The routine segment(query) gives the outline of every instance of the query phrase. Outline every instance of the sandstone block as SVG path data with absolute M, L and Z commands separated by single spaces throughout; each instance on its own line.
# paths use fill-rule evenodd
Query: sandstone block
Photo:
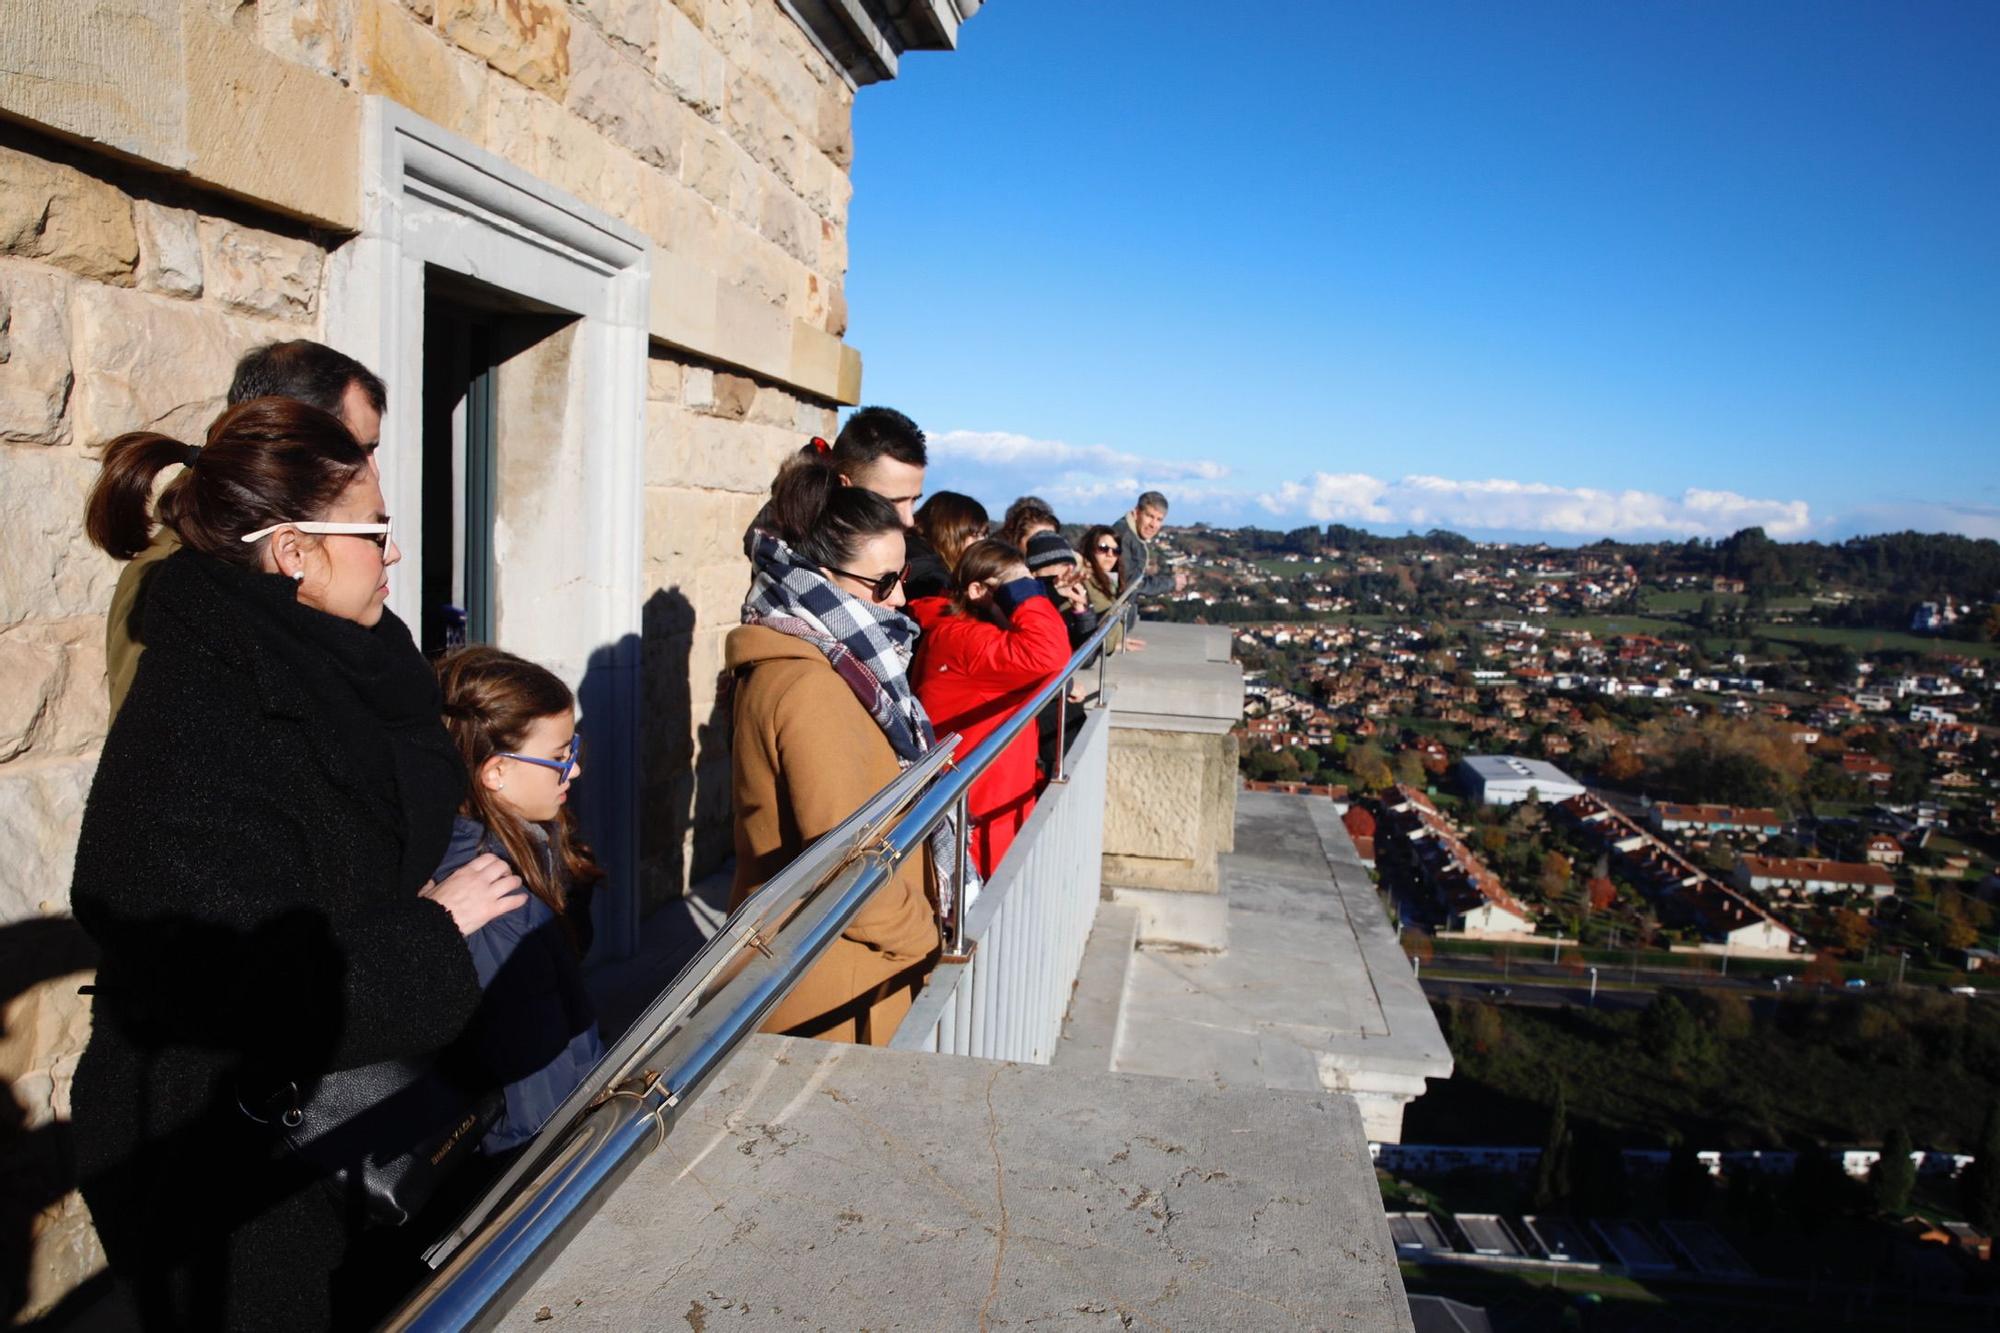
M 760 235 L 805 265 L 811 266 L 817 259 L 820 221 L 789 189 L 766 189 L 763 194 L 758 224 Z
M 81 5 L 72 0 L 8 0 L 0 27 L 0 104 L 13 117 L 177 171 L 187 165 L 185 139 L 184 41 L 181 0 L 95 0 Z M 0 168 L 0 180 L 14 174 L 10 166 Z
M 0 263 L 0 442 L 61 444 L 70 437 L 66 412 L 74 382 L 70 354 L 70 294 L 73 280 L 26 263 Z
M 648 401 L 658 403 L 677 403 L 681 402 L 683 367 L 681 363 L 655 352 L 648 359 Z
M 700 366 L 689 366 L 684 373 L 684 405 L 691 410 L 708 411 L 713 409 L 715 402 L 715 373 L 711 368 Z
M 751 157 L 771 169 L 788 185 L 794 184 L 798 175 L 797 157 L 801 146 L 798 135 L 791 123 L 761 85 L 738 68 L 730 73 L 723 107 L 724 121 L 731 134 Z
M 0 254 L 40 260 L 102 282 L 128 284 L 139 253 L 130 200 L 120 190 L 78 170 L 9 148 L 0 147 Z
M 661 12 L 656 65 L 658 77 L 680 100 L 705 118 L 713 118 L 719 111 L 726 93 L 727 68 L 724 58 L 698 26 L 681 11 L 669 8 Z
M 414 14 L 429 23 L 434 17 L 434 0 L 401 0 L 402 4 Z
M 305 319 L 315 310 L 324 253 L 312 243 L 212 218 L 202 218 L 199 227 L 208 295 L 231 309 L 272 319 Z
M 37 620 L 15 628 L 8 638 L 0 639 L 0 663 L 12 652 L 21 655 L 22 676 L 29 680 L 41 677 L 32 690 L 42 696 L 37 705 L 31 695 L 15 696 L 16 679 L 11 667 L 0 666 L 7 678 L 0 680 L 0 761 L 11 757 L 7 738 L 19 720 L 28 723 L 22 746 L 37 759 L 77 757 L 101 744 L 108 726 L 104 633 L 104 622 L 100 616 L 91 615 L 62 620 Z M 55 670 L 44 677 L 40 667 L 52 659 Z
M 190 210 L 166 207 L 143 199 L 135 202 L 135 221 L 139 241 L 138 282 L 143 289 L 173 296 L 198 297 L 203 291 L 203 268 L 196 214 Z
M 364 91 L 379 94 L 454 132 L 476 138 L 491 119 L 482 113 L 481 90 L 491 76 L 426 25 L 418 23 L 390 0 L 364 0 L 359 26 L 358 83 Z
M 714 415 L 733 420 L 744 420 L 757 394 L 756 382 L 746 377 L 725 372 L 717 372 L 714 376 L 714 404 L 710 410 Z
M 77 387 L 73 409 L 73 434 L 80 443 L 93 449 L 126 430 L 158 430 L 189 442 L 199 442 L 220 409 L 238 357 L 255 344 L 290 335 L 286 330 L 230 317 L 211 309 L 134 292 L 84 286 L 75 293 L 72 305 L 74 344 L 91 369 Z M 221 281 L 213 266 L 216 252 L 210 251 L 210 278 Z
M 754 495 L 691 488 L 685 485 L 648 486 L 646 498 L 645 555 L 661 575 L 678 583 L 696 563 L 740 556 L 743 535 L 766 497 L 762 493 Z
M 58 646 L 0 638 L 0 764 L 13 759 L 27 750 L 55 698 L 60 694 L 64 663 L 63 654 Z
M 80 521 L 85 499 L 97 473 L 97 462 L 74 451 L 11 447 L 0 458 L 0 533 L 6 533 L 8 556 L 0 562 L 0 625 L 12 625 L 30 619 L 62 619 L 103 614 L 116 578 L 118 564 L 88 544 Z M 0 853 L 0 867 L 11 864 Z
M 570 80 L 572 24 L 565 7 L 553 0 L 437 0 L 436 26 L 443 34 L 496 69 L 530 87 L 561 97 Z
M 187 158 L 190 172 L 198 179 L 296 215 L 345 230 L 358 230 L 361 100 L 351 88 L 269 52 L 243 33 L 190 9 L 185 12 Z
M 697 119 L 689 128 L 682 164 L 682 181 L 716 206 L 738 216 L 745 216 L 756 200 L 756 175 L 761 174 L 741 148 L 718 129 Z
M 575 63 L 564 105 L 649 164 L 673 172 L 680 171 L 683 108 L 634 58 L 589 29 L 579 28 L 571 37 Z
M 95 764 L 94 757 L 45 764 L 9 765 L 0 769 L 0 863 L 10 867 L 7 875 L 0 878 L 0 921 L 18 921 L 66 911 L 78 831 Z
M 794 444 L 789 433 L 711 416 L 691 415 L 686 419 L 684 431 L 685 484 L 756 495 L 766 495 L 780 460 Z
M 1218 887 L 1218 858 L 1233 823 L 1236 773 L 1234 740 L 1225 733 L 1151 731 L 1121 728 L 1113 731 L 1108 767 L 1103 849 L 1105 882 L 1115 885 L 1213 893 Z
M 798 418 L 798 400 L 791 391 L 780 386 L 767 384 L 756 387 L 755 395 L 747 415 L 753 421 L 796 433 Z M 809 431 L 804 434 L 808 438 L 815 432 Z M 799 442 L 802 446 L 806 440 L 802 438 Z
M 672 0 L 673 8 L 685 16 L 698 27 L 704 26 L 707 6 L 707 0 Z
M 260 40 L 267 49 L 290 61 L 347 83 L 351 77 L 355 53 L 354 6 L 341 0 L 261 0 L 256 9 Z
M 608 38 L 641 52 L 650 60 L 658 46 L 660 29 L 663 18 L 661 0 L 582 0 L 582 6 L 598 23 Z M 668 11 L 674 18 L 681 18 L 677 11 Z

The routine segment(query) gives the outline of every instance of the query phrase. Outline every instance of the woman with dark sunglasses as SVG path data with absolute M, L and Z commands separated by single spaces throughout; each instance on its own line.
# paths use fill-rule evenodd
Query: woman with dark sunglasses
M 295 400 L 264 397 L 228 409 L 198 447 L 146 432 L 110 441 L 84 517 L 91 541 L 121 559 L 147 546 L 152 514 L 180 539 L 147 584 L 141 617 L 146 648 L 105 745 L 82 821 L 71 898 L 76 919 L 101 949 L 90 1037 L 75 1077 L 73 1132 L 80 1183 L 110 1263 L 148 1328 L 315 1328 L 374 1325 L 421 1267 L 398 1268 L 382 1231 L 366 1231 L 359 1200 L 283 1146 L 280 1127 L 329 1076 L 390 1060 L 424 1061 L 459 1036 L 481 999 L 467 936 L 524 902 L 518 877 L 490 854 L 432 884 L 466 779 L 440 718 L 437 683 L 405 627 L 383 604 L 386 568 L 398 558 L 374 467 L 342 421 Z M 155 481 L 176 469 L 148 513 Z
M 906 552 L 903 520 L 890 500 L 858 486 L 846 486 L 832 467 L 807 458 L 787 463 L 748 543 L 754 574 L 739 626 L 726 637 L 725 660 L 734 677 L 732 795 L 736 864 L 734 908 L 933 745 L 936 736 L 907 679 L 916 626 L 901 612 Z M 941 945 L 932 900 L 936 842 L 930 855 L 914 856 L 859 912 L 811 971 L 765 1022 L 765 1031 L 886 1045 L 936 960 Z
M 1089 611 L 1100 617 L 1109 611 L 1118 595 L 1119 540 L 1114 529 L 1106 525 L 1096 525 L 1088 530 L 1080 546 L 1086 575 L 1085 589 Z M 1104 643 L 1106 652 L 1116 652 L 1124 647 L 1124 628 L 1122 624 L 1110 632 Z

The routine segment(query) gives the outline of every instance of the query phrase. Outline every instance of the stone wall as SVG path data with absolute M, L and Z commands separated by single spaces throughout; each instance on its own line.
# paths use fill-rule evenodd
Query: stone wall
M 104 163 L 18 129 L 0 126 L 0 1007 L 0 1195 L 9 1202 L 0 1217 L 0 1297 L 8 1313 L 41 1309 L 100 1262 L 81 1204 L 67 1192 L 61 1123 L 67 1120 L 68 1078 L 88 1030 L 87 1002 L 77 995 L 90 952 L 66 918 L 76 830 L 106 726 L 103 614 L 118 568 L 83 539 L 80 518 L 102 444 L 125 429 L 153 429 L 196 441 L 219 406 L 237 355 L 260 342 L 315 333 L 324 248 L 295 225 L 214 200 L 160 176 Z
M 813 435 L 832 435 L 836 410 L 778 385 L 657 347 L 649 365 L 646 489 L 647 585 L 643 639 L 644 717 L 642 858 L 647 909 L 683 892 L 688 880 L 717 867 L 730 856 L 728 703 L 722 686 L 724 636 L 736 625 L 748 578 L 742 537 L 768 496 L 770 482 L 780 463 Z
M 842 343 L 853 90 L 775 0 L 92 0 L 13 0 L 0 15 L 0 1007 L 0 1303 L 11 1317 L 43 1312 L 101 1263 L 81 1205 L 67 1191 L 62 1138 L 69 1074 L 87 1033 L 87 948 L 65 915 L 76 827 L 105 728 L 103 617 L 117 568 L 83 541 L 79 519 L 100 444 L 122 430 L 148 427 L 195 439 L 219 407 L 234 358 L 259 341 L 323 334 L 329 259 L 361 224 L 362 98 L 384 95 L 643 233 L 653 245 L 647 447 L 643 891 L 653 906 L 728 856 L 727 718 L 718 696 L 722 636 L 735 621 L 746 574 L 740 539 L 782 455 L 835 426 L 835 406 L 858 395 L 859 357 Z

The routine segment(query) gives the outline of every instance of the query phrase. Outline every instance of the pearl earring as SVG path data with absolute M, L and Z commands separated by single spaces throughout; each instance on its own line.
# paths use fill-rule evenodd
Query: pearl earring
M 303 570 L 292 571 L 290 576 L 294 581 L 302 583 L 305 576 Z

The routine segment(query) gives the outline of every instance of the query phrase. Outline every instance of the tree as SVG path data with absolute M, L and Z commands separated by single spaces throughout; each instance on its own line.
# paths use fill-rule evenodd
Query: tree
M 1842 908 L 1834 911 L 1830 924 L 1834 941 L 1848 956 L 1858 958 L 1865 952 L 1873 933 L 1873 927 L 1867 918 L 1850 908 Z
M 1550 903 L 1558 903 L 1568 898 L 1573 874 L 1573 866 L 1569 858 L 1558 851 L 1551 851 L 1543 857 L 1539 880 L 1539 885 L 1543 898 Z
M 1382 791 L 1393 785 L 1394 780 L 1387 757 L 1380 747 L 1371 742 L 1357 747 L 1351 752 L 1350 765 L 1357 780 L 1369 791 Z
M 1826 950 L 1820 950 L 1808 961 L 1801 974 L 1801 980 L 1808 985 L 1818 986 L 1822 988 L 1842 985 L 1844 974 L 1838 963 Z
M 1567 1201 L 1570 1191 L 1569 1173 L 1571 1142 L 1566 1116 L 1566 1097 L 1563 1084 L 1558 1079 L 1542 1151 L 1536 1165 L 1531 1192 L 1531 1207 L 1540 1212 Z
M 1974 1152 L 1974 1160 L 1960 1173 L 1961 1205 L 1968 1221 L 1990 1235 L 2000 1223 L 2000 1103 L 1989 1104 Z
M 1616 903 L 1617 895 L 1616 886 L 1610 878 L 1601 874 L 1592 877 L 1586 884 L 1587 901 L 1590 908 L 1595 911 L 1609 910 Z
M 1914 1149 L 1909 1134 L 1899 1123 L 1889 1130 L 1883 1141 L 1880 1158 L 1870 1173 L 1870 1188 L 1877 1211 L 1899 1217 L 1907 1206 L 1916 1178 L 1916 1167 L 1912 1156 Z
M 1628 783 L 1640 776 L 1644 769 L 1644 765 L 1635 747 L 1622 740 L 1612 746 L 1602 766 L 1602 774 L 1606 781 L 1616 784 Z
M 1403 750 L 1396 755 L 1393 767 L 1395 779 L 1398 783 L 1420 790 L 1426 785 L 1427 775 L 1423 765 L 1422 758 L 1415 750 Z

